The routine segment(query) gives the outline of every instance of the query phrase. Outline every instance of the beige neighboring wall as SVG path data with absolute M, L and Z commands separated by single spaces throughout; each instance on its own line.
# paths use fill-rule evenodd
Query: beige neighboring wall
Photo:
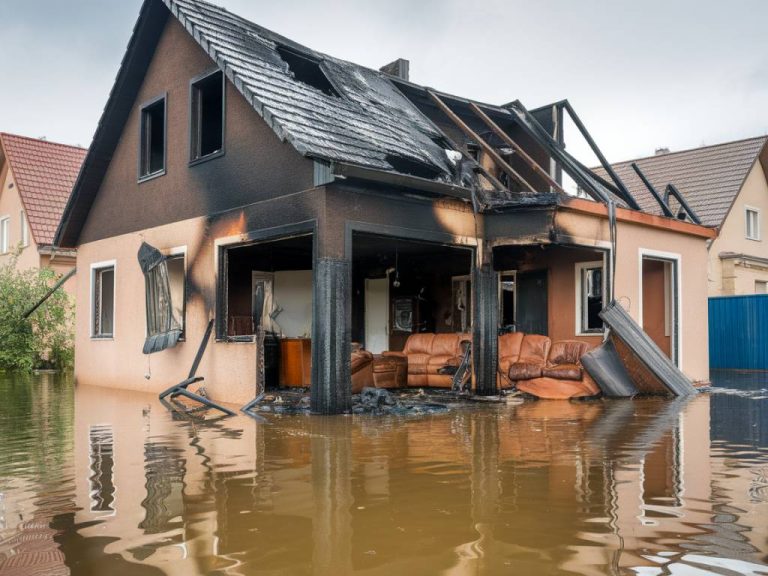
M 768 281 L 768 266 L 731 259 L 721 260 L 720 254 L 726 252 L 751 256 L 768 260 L 768 219 L 768 183 L 761 161 L 756 161 L 746 178 L 740 192 L 723 224 L 718 237 L 713 242 L 709 250 L 709 296 L 754 294 L 755 290 L 755 280 Z M 746 238 L 746 220 L 745 213 L 746 207 L 757 208 L 760 212 L 760 223 L 761 239 L 757 241 Z
M 80 245 L 77 257 L 80 280 L 77 284 L 76 299 L 76 337 L 75 374 L 78 384 L 105 386 L 151 392 L 158 392 L 185 379 L 193 361 L 209 319 L 213 319 L 216 302 L 214 248 L 212 238 L 216 236 L 214 230 L 209 236 L 204 218 L 192 219 Z M 162 251 L 186 247 L 187 293 L 184 341 L 173 348 L 148 356 L 141 353 L 146 334 L 145 283 L 136 255 L 143 240 Z M 255 343 L 214 342 L 212 337 L 197 374 L 205 377 L 205 389 L 213 399 L 242 404 L 254 398 L 256 378 Z M 110 261 L 115 261 L 115 303 L 114 336 L 110 339 L 91 339 L 91 265 Z
M 708 326 L 707 264 L 708 260 L 706 240 L 702 237 L 677 231 L 649 226 L 638 223 L 619 220 L 618 225 L 615 284 L 615 297 L 636 321 L 642 325 L 642 313 L 641 254 L 678 259 L 680 268 L 680 368 L 692 381 L 709 381 Z M 607 220 L 583 213 L 562 210 L 557 217 L 558 230 L 579 244 L 606 247 L 610 239 Z
M 10 217 L 9 242 L 10 254 L 0 254 L 0 265 L 4 264 L 10 260 L 12 254 L 18 247 L 22 241 L 21 226 L 21 212 L 24 208 L 14 180 L 12 171 L 6 161 L 0 172 L 0 183 L 2 187 L 0 191 L 0 218 Z M 23 247 L 17 261 L 17 268 L 21 270 L 40 267 L 41 263 L 37 247 L 30 231 L 28 236 L 29 240 L 28 246 Z

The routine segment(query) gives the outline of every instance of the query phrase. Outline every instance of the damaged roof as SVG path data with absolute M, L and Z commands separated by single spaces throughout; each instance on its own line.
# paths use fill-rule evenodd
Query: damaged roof
M 450 177 L 451 170 L 444 146 L 436 141 L 443 136 L 388 79 L 386 74 L 313 51 L 214 5 L 198 0 L 163 0 L 172 13 L 217 64 L 279 137 L 288 141 L 303 155 L 324 160 L 350 163 L 371 168 L 397 171 L 396 159 L 403 159 L 433 168 L 436 173 Z M 317 67 L 333 88 L 325 90 L 299 79 L 289 64 L 293 53 L 317 75 Z
M 659 215 L 663 214 L 660 207 L 630 165 L 635 162 L 661 195 L 669 183 L 677 187 L 701 220 L 703 225 L 720 227 L 725 219 L 749 172 L 762 155 L 764 159 L 764 168 L 768 168 L 768 135 L 747 139 L 676 152 L 662 153 L 654 156 L 612 164 L 613 168 L 629 189 L 643 211 Z M 602 167 L 592 169 L 600 176 L 607 179 L 608 175 Z
M 64 210 L 86 154 L 87 149 L 6 133 L 0 133 L 0 146 L 9 165 L 26 214 L 32 236 L 38 246 L 48 246 L 52 244 Z

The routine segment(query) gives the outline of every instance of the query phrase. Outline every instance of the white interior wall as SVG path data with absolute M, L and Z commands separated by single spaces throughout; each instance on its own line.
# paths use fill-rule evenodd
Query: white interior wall
M 274 283 L 273 290 L 275 306 L 283 307 L 283 311 L 275 320 L 285 337 L 309 337 L 311 333 L 313 280 L 311 270 L 302 270 L 298 271 L 279 271 L 274 273 Z

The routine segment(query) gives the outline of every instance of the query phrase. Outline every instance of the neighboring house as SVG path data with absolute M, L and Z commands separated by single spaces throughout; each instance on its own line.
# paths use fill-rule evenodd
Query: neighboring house
M 768 215 L 768 136 L 752 138 L 681 151 L 670 152 L 662 149 L 654 156 L 613 164 L 614 170 L 626 184 L 644 211 L 661 215 L 661 208 L 630 165 L 635 162 L 657 191 L 662 194 L 670 182 L 677 187 L 703 224 L 718 228 L 718 236 L 709 246 L 708 286 L 710 296 L 741 295 L 768 292 L 768 239 L 763 229 L 765 219 Z M 679 211 L 680 205 L 672 198 L 669 204 L 675 214 Z M 601 168 L 595 171 L 605 178 L 606 172 Z
M 78 285 L 75 371 L 78 382 L 158 392 L 185 379 L 210 319 L 215 322 L 215 337 L 199 365 L 209 396 L 220 401 L 243 403 L 253 398 L 260 384 L 254 335 L 259 327 L 279 335 L 281 352 L 280 382 L 311 386 L 312 410 L 334 414 L 350 409 L 352 341 L 362 342 L 369 351 L 401 350 L 414 333 L 472 333 L 475 390 L 485 395 L 497 389 L 497 333 L 500 325 L 561 340 L 601 343 L 604 328 L 598 314 L 611 292 L 694 381 L 708 379 L 706 295 L 706 242 L 715 235 L 710 228 L 622 208 L 617 211 L 618 241 L 614 287 L 609 286 L 612 242 L 607 205 L 564 195 L 557 180 L 564 169 L 596 198 L 606 199 L 609 191 L 563 150 L 563 102 L 528 112 L 518 101 L 504 106 L 477 104 L 409 82 L 403 60 L 379 72 L 315 52 L 215 6 L 200 1 L 146 0 L 94 139 L 56 235 L 56 246 L 75 249 L 82 280 Z M 438 349 L 426 335 L 431 356 L 413 368 L 432 374 L 449 360 L 454 349 Z
M 67 274 L 75 265 L 75 253 L 74 249 L 54 250 L 52 241 L 87 150 L 81 148 L 0 132 L 0 264 L 7 262 L 16 251 L 20 250 L 17 262 L 18 269 L 41 268 L 50 268 L 59 274 Z M 76 279 L 72 278 L 64 286 L 68 292 L 74 293 Z

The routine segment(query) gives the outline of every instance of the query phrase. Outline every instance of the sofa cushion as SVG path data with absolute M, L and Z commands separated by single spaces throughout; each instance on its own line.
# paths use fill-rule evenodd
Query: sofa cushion
M 589 344 L 585 342 L 569 340 L 557 341 L 552 344 L 547 363 L 551 366 L 565 364 L 580 364 L 580 359 L 589 349 Z
M 522 332 L 514 332 L 503 334 L 498 338 L 498 355 L 500 360 L 507 360 L 514 363 L 518 359 L 524 335 Z
M 546 336 L 534 334 L 525 334 L 522 341 L 518 362 L 535 363 L 539 362 L 544 365 L 548 356 L 551 344 L 551 340 Z
M 438 334 L 436 333 L 432 342 L 431 353 L 434 356 L 452 356 L 458 354 L 458 334 L 454 333 L 442 333 Z
M 417 354 L 432 354 L 432 344 L 436 334 L 430 333 L 417 333 L 409 336 L 406 342 L 403 352 L 408 355 Z
M 524 380 L 541 377 L 542 373 L 543 365 L 539 363 L 523 362 L 515 362 L 510 365 L 508 376 L 510 380 Z
M 459 365 L 454 362 L 456 356 L 450 355 L 434 355 L 429 358 L 428 365 L 427 374 L 438 374 L 439 369 L 447 365 Z
M 430 355 L 425 353 L 412 353 L 408 355 L 408 374 L 426 374 L 430 357 Z
M 581 381 L 583 374 L 583 369 L 578 364 L 559 364 L 556 366 L 547 366 L 542 371 L 542 376 L 545 377 L 554 378 L 564 380 Z

